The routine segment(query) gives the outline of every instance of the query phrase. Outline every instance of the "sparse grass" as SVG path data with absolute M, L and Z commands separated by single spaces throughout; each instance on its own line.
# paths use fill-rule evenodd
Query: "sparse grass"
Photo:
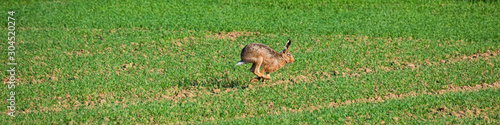
M 222 123 L 245 122 L 270 123 L 331 123 L 379 123 L 383 121 L 387 123 L 498 123 L 499 115 L 498 96 L 498 87 L 486 87 L 480 90 L 469 90 L 438 95 L 413 93 L 432 93 L 456 87 L 495 83 L 500 81 L 500 31 L 500 15 L 498 2 L 436 1 L 429 2 L 409 1 L 339 1 L 331 2 L 315 1 L 311 2 L 291 1 L 174 1 L 168 2 L 152 1 L 148 2 L 122 1 L 101 2 L 97 1 L 83 2 L 69 1 L 29 2 L 7 2 L 0 4 L 0 13 L 16 10 L 16 34 L 19 84 L 16 89 L 17 109 L 16 119 L 5 115 L 0 116 L 1 123 L 100 123 Z M 281 50 L 288 38 L 292 38 L 291 50 L 297 61 L 271 74 L 272 80 L 266 83 L 247 83 L 254 76 L 249 71 L 250 65 L 234 66 L 244 45 L 254 42 L 264 43 L 277 50 Z M 356 102 L 338 107 L 329 106 L 353 100 L 370 99 L 402 94 L 411 95 L 404 98 L 390 98 L 382 102 Z M 453 111 L 479 110 L 484 113 L 460 116 L 445 116 L 453 112 L 428 112 L 444 106 Z M 6 51 L 0 51 L 2 66 L 0 78 L 7 79 Z M 0 111 L 7 111 L 7 101 L 0 101 Z M 0 38 L 6 38 L 8 33 L 2 32 Z M 7 86 L 0 88 L 3 93 L 8 91 Z M 2 24 L 1 30 L 6 32 L 6 27 Z M 6 47 L 8 43 L 2 42 L 0 46 Z M 415 118 L 404 113 L 409 111 Z M 6 24 L 6 19 L 0 22 Z

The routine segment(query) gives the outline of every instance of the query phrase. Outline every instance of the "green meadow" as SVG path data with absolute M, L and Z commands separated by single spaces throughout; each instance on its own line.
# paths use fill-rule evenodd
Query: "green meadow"
M 133 1 L 33 0 L 19 1 L 9 0 L 0 2 L 0 61 L 2 85 L 0 89 L 0 123 L 9 124 L 235 124 L 466 124 L 500 124 L 500 4 L 495 0 L 441 0 L 429 1 L 407 0 L 349 0 L 313 1 L 280 0 L 178 1 Z M 271 73 L 271 81 L 249 83 L 255 75 L 249 71 L 251 64 L 236 66 L 244 45 L 251 43 L 263 43 L 278 51 L 283 49 L 288 38 L 292 40 L 290 50 L 297 61 Z M 8 89 L 10 74 L 8 43 L 9 31 L 15 31 L 16 88 Z M 9 116 L 10 94 L 11 90 L 15 92 L 15 117 Z M 15 18 L 15 30 L 10 30 L 8 17 Z

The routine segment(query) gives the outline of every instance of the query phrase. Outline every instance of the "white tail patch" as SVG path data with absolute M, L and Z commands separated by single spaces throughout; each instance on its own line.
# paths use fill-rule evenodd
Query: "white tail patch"
M 247 64 L 245 62 L 241 61 L 236 64 L 237 65 Z

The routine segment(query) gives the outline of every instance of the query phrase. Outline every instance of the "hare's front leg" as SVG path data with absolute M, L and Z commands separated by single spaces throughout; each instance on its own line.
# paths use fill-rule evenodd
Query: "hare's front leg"
M 257 77 L 256 78 L 252 78 L 250 81 L 251 83 L 254 82 L 259 81 L 263 78 Z

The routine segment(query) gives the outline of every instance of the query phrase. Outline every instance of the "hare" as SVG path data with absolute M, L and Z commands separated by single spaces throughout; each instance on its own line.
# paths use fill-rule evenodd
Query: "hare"
M 235 65 L 240 65 L 248 63 L 252 63 L 253 64 L 249 71 L 258 76 L 249 81 L 252 82 L 258 81 L 262 79 L 262 82 L 264 82 L 271 79 L 270 72 L 274 72 L 285 65 L 287 63 L 294 63 L 294 58 L 290 51 L 289 52 L 289 47 L 291 42 L 289 38 L 285 46 L 285 49 L 281 51 L 281 53 L 277 52 L 271 48 L 263 44 L 259 43 L 250 43 L 244 47 L 241 53 L 241 60 Z M 260 72 L 259 70 L 262 65 L 262 69 Z M 267 75 L 263 74 L 267 72 Z

